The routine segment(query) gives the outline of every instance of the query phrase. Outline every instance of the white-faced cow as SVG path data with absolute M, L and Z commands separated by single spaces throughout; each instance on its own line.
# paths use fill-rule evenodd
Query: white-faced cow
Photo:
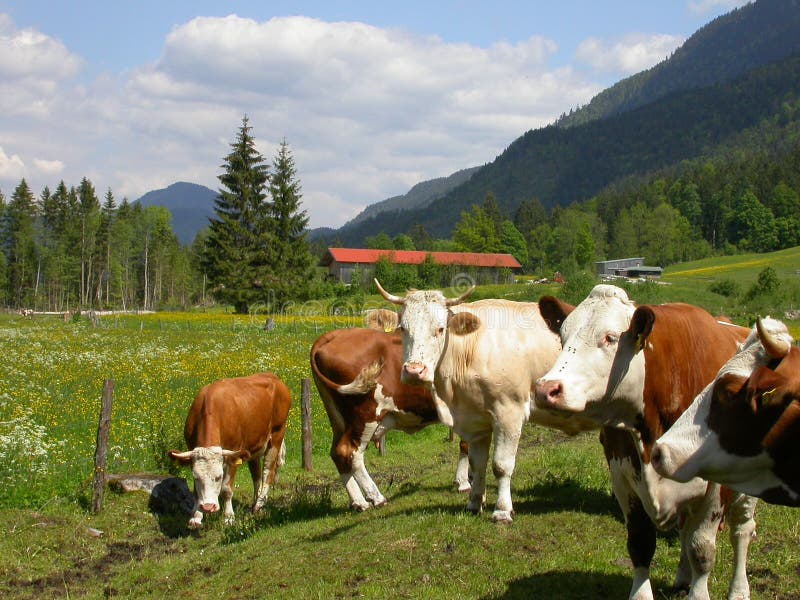
M 510 484 L 523 425 L 529 418 L 535 422 L 564 429 L 571 434 L 584 429 L 577 419 L 568 422 L 541 411 L 531 411 L 534 381 L 549 368 L 560 349 L 558 336 L 549 330 L 541 316 L 536 303 L 522 303 L 503 300 L 485 300 L 461 305 L 474 287 L 455 299 L 448 299 L 439 291 L 412 291 L 401 297 L 388 294 L 375 279 L 376 286 L 385 299 L 402 307 L 399 326 L 402 335 L 403 351 L 401 378 L 404 382 L 425 386 L 432 390 L 440 420 L 448 425 L 468 443 L 469 461 L 473 476 L 472 489 L 466 510 L 476 513 L 482 511 L 486 500 L 486 471 L 491 441 L 494 435 L 493 471 L 498 485 L 497 499 L 492 519 L 496 521 L 511 521 L 513 513 Z
M 657 442 L 653 450 L 652 461 L 656 470 L 665 476 L 682 482 L 700 476 L 776 504 L 800 507 L 800 348 L 794 346 L 785 324 L 773 319 L 758 320 L 743 348 L 721 368 L 715 380 L 697 396 L 692 404 Z
M 278 468 L 284 462 L 284 438 L 290 403 L 289 391 L 283 382 L 272 373 L 261 373 L 245 377 L 221 379 L 203 387 L 196 395 L 185 422 L 184 435 L 189 452 L 170 451 L 168 455 L 185 465 L 191 465 L 194 483 L 195 505 L 189 524 L 190 528 L 201 528 L 203 513 L 216 513 L 219 509 L 218 497 L 223 497 L 225 525 L 235 522 L 232 501 L 234 479 L 238 465 L 247 462 L 253 481 L 254 493 L 252 508 L 255 513 L 264 505 Z
M 402 345 L 399 333 L 390 334 L 372 329 L 354 329 L 333 330 L 319 337 L 313 345 L 310 354 L 312 375 L 329 418 L 333 434 L 330 454 L 349 496 L 352 509 L 361 511 L 385 504 L 386 500 L 366 470 L 363 454 L 370 442 L 381 438 L 388 430 L 397 429 L 409 433 L 413 433 L 431 424 L 440 422 L 433 400 L 429 392 L 423 388 L 401 384 L 400 378 Z M 462 441 L 455 482 L 461 492 L 470 490 L 468 463 L 465 446 Z
M 753 519 L 755 499 L 739 494 L 722 493 L 719 486 L 697 478 L 682 484 L 661 478 L 651 466 L 651 449 L 656 439 L 679 417 L 700 390 L 704 388 L 749 333 L 748 329 L 718 321 L 700 308 L 681 303 L 637 306 L 629 300 L 624 290 L 610 285 L 598 285 L 576 308 L 546 295 L 539 303 L 543 317 L 561 336 L 563 349 L 551 369 L 536 383 L 536 406 L 563 416 L 589 419 L 602 428 L 601 439 L 609 467 L 613 492 L 624 514 L 627 528 L 627 547 L 635 569 L 630 598 L 637 600 L 653 599 L 649 570 L 656 544 L 656 529 L 680 528 L 681 555 L 674 586 L 689 589 L 689 599 L 708 599 L 707 580 L 715 559 L 716 533 L 726 508 L 730 523 L 735 565 L 728 598 L 749 598 L 746 570 L 747 549 L 756 525 Z

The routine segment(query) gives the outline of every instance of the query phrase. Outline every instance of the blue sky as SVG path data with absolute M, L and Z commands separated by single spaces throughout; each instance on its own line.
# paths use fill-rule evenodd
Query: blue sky
M 177 181 L 191 181 L 218 189 L 219 167 L 246 113 L 261 152 L 270 160 L 284 137 L 294 155 L 311 226 L 339 226 L 369 204 L 405 192 L 418 181 L 447 175 L 459 169 L 490 162 L 523 132 L 546 125 L 615 82 L 661 61 L 702 25 L 746 2 L 735 0 L 496 2 L 295 2 L 122 1 L 0 0 L 0 192 L 9 197 L 23 176 L 37 195 L 46 184 L 52 189 L 62 180 L 74 186 L 86 175 L 102 197 L 110 187 L 116 198 L 132 199 Z

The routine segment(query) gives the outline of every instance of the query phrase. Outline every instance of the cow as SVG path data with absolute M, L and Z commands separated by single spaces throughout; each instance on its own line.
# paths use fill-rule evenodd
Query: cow
M 697 396 L 692 404 L 655 444 L 651 460 L 657 472 L 678 481 L 687 481 L 698 476 L 720 483 L 747 494 L 760 497 L 769 503 L 800 507 L 800 348 L 793 345 L 793 340 L 784 324 L 774 319 L 766 318 L 757 320 L 743 348 L 721 368 L 714 381 Z
M 518 445 L 524 423 L 529 420 L 561 429 L 573 434 L 583 430 L 578 419 L 564 421 L 545 412 L 531 410 L 534 381 L 552 365 L 560 349 L 559 337 L 550 331 L 539 313 L 537 304 L 492 299 L 462 304 L 476 287 L 472 287 L 456 298 L 448 299 L 439 290 L 414 290 L 401 297 L 387 293 L 375 278 L 376 288 L 386 300 L 402 307 L 399 323 L 403 348 L 401 379 L 404 383 L 424 386 L 432 391 L 440 421 L 448 425 L 468 443 L 469 463 L 473 474 L 472 488 L 466 510 L 478 514 L 485 508 L 486 472 L 491 440 L 494 436 L 493 472 L 497 480 L 498 492 L 492 520 L 496 522 L 511 522 L 513 518 L 511 483 Z
M 400 370 L 402 346 L 399 333 L 388 334 L 374 329 L 351 328 L 334 330 L 321 335 L 313 344 L 310 353 L 312 375 L 329 419 L 333 434 L 330 454 L 348 494 L 351 508 L 358 511 L 384 505 L 387 501 L 366 470 L 363 455 L 370 441 L 379 440 L 388 430 L 397 429 L 411 434 L 429 425 L 440 422 L 433 400 L 428 392 L 421 388 L 405 385 L 400 382 Z M 460 453 L 456 475 L 456 484 L 460 492 L 469 491 L 470 487 L 466 449 L 463 441 L 459 446 Z
M 716 534 L 725 508 L 731 527 L 730 534 L 734 552 L 734 570 L 728 593 L 729 599 L 750 597 L 746 573 L 747 550 L 755 528 L 754 513 L 756 500 L 743 495 L 723 493 L 719 486 L 697 478 L 682 484 L 660 478 L 651 465 L 651 451 L 655 441 L 680 415 L 748 335 L 748 329 L 719 321 L 702 309 L 683 303 L 636 306 L 621 288 L 604 284 L 596 286 L 576 308 L 548 295 L 539 299 L 540 310 L 552 329 L 561 335 L 562 351 L 552 367 L 536 384 L 535 399 L 536 407 L 562 416 L 593 420 L 601 430 L 601 441 L 609 468 L 613 492 L 624 514 L 627 531 L 627 547 L 634 569 L 630 599 L 651 600 L 653 596 L 649 571 L 656 544 L 656 529 L 679 528 L 682 553 L 675 579 L 675 588 L 689 588 L 689 599 L 708 598 L 707 581 L 715 559 Z
M 366 311 L 364 318 L 364 327 L 382 331 L 389 333 L 396 329 L 398 322 L 398 317 L 396 312 L 385 308 L 379 308 Z
M 273 373 L 260 373 L 245 377 L 220 379 L 201 388 L 190 407 L 185 423 L 184 436 L 189 451 L 182 452 L 171 450 L 169 456 L 185 466 L 191 466 L 194 483 L 195 504 L 188 525 L 192 529 L 201 528 L 204 514 L 217 512 L 220 507 L 218 499 L 221 495 L 224 502 L 224 524 L 229 525 L 235 522 L 232 500 L 234 479 L 238 465 L 247 462 L 252 478 L 254 490 L 252 510 L 257 513 L 264 505 L 279 466 L 283 464 L 285 455 L 284 439 L 290 404 L 290 394 L 285 384 Z

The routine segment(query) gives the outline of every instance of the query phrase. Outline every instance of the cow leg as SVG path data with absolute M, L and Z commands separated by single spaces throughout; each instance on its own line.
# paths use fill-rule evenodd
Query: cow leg
M 491 519 L 496 522 L 511 522 L 513 518 L 513 507 L 511 493 L 511 481 L 515 467 L 516 455 L 520 438 L 523 418 L 519 418 L 517 422 L 505 424 L 495 424 L 495 435 L 493 461 L 493 473 L 497 481 L 498 488 L 496 505 Z
M 386 500 L 370 476 L 366 469 L 364 462 L 363 454 L 372 439 L 378 427 L 377 421 L 370 423 L 366 423 L 361 438 L 361 442 L 358 448 L 353 454 L 352 462 L 353 466 L 353 475 L 368 501 L 374 506 L 378 507 L 386 504 Z
M 463 439 L 459 439 L 459 454 L 455 478 L 455 482 L 458 492 L 462 493 L 466 493 L 470 491 L 471 487 L 468 450 L 468 444 Z
M 685 553 L 692 571 L 692 579 L 687 598 L 691 600 L 709 600 L 708 580 L 716 558 L 716 537 L 723 514 L 723 509 L 720 494 L 720 485 L 709 483 L 704 497 L 694 506 L 689 506 L 684 513 L 683 522 L 681 526 L 682 554 Z
M 755 536 L 756 523 L 754 519 L 754 515 L 757 499 L 743 494 L 733 493 L 727 507 L 727 519 L 730 529 L 730 539 L 733 550 L 734 568 L 727 596 L 728 600 L 747 600 L 750 596 L 749 586 L 746 569 L 747 556 L 750 542 Z
M 193 496 L 194 502 L 193 507 L 191 511 L 192 515 L 188 523 L 188 529 L 198 529 L 202 527 L 203 512 L 199 508 L 199 504 L 197 498 L 197 493 L 196 488 L 193 492 Z
M 232 504 L 233 488 L 234 481 L 237 468 L 237 464 L 226 464 L 223 475 L 223 482 L 220 495 L 224 504 L 224 521 L 225 525 L 232 525 L 235 521 L 234 513 Z
M 656 529 L 638 497 L 633 497 L 627 508 L 623 505 L 623 500 L 617 495 L 618 501 L 623 508 L 625 515 L 627 534 L 627 547 L 634 569 L 633 580 L 629 600 L 654 600 L 650 579 L 650 565 L 655 552 L 656 542 Z
M 282 465 L 285 448 L 284 438 L 285 434 L 285 426 L 278 431 L 273 432 L 268 443 L 267 449 L 264 455 L 263 470 L 260 479 L 260 485 L 257 490 L 254 500 L 254 512 L 258 512 L 265 504 L 271 487 L 274 483 L 278 469 Z
M 350 430 L 349 430 L 338 435 L 334 434 L 331 448 L 330 455 L 336 467 L 350 500 L 350 507 L 355 510 L 360 511 L 366 510 L 370 507 L 353 475 L 353 457 L 357 449 L 354 449 Z
M 489 449 L 491 440 L 491 435 L 487 432 L 472 438 L 468 441 L 468 448 L 469 466 L 472 472 L 473 476 L 472 486 L 469 500 L 466 506 L 466 510 L 474 514 L 479 514 L 484 508 L 486 501 L 486 471 L 489 453 Z
M 257 512 L 260 506 L 257 509 L 259 495 L 263 484 L 263 472 L 261 463 L 265 456 L 253 457 L 247 464 L 252 478 L 254 493 L 253 502 L 251 508 L 253 512 Z

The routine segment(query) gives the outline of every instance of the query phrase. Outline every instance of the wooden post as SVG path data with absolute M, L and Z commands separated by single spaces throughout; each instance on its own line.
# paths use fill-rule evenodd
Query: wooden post
M 379 454 L 383 456 L 383 454 L 384 456 L 386 451 L 385 444 L 385 434 L 380 437 L 380 438 L 378 442 L 378 446 Z
M 93 482 L 93 489 L 91 509 L 92 513 L 97 514 L 101 509 L 106 476 L 106 454 L 110 424 L 111 412 L 113 393 L 113 380 L 107 379 L 104 383 L 97 435 L 97 441 Z
M 311 450 L 311 417 L 310 394 L 310 386 L 308 378 L 301 378 L 301 409 L 302 431 L 302 468 L 307 471 L 312 471 Z

